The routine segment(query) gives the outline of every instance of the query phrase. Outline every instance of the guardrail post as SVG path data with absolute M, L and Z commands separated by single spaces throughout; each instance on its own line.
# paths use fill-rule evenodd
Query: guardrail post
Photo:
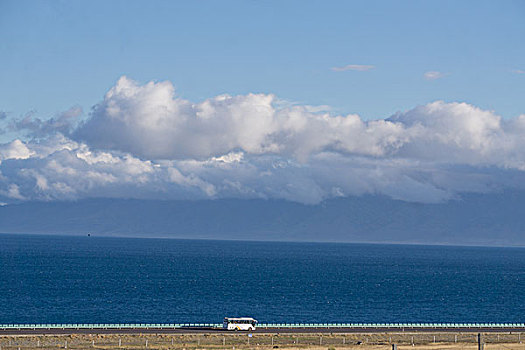
M 456 333 L 454 342 L 457 343 L 457 335 Z
M 145 348 L 148 348 L 148 341 L 146 338 L 145 343 Z
M 319 341 L 320 345 L 322 345 L 322 337 L 321 335 Z
M 484 345 L 482 340 L 482 336 L 481 333 L 478 333 L 478 350 L 482 350 L 484 349 Z
M 119 338 L 119 349 L 121 346 L 121 338 Z

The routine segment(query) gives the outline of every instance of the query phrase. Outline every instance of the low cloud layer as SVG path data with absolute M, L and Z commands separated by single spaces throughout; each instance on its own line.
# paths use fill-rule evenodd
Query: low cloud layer
M 41 120 L 31 116 L 10 122 L 10 128 L 32 136 L 24 141 L 18 139 L 0 146 L 0 201 L 51 200 L 98 197 L 183 199 L 229 198 L 277 198 L 312 204 L 333 197 L 369 194 L 380 194 L 407 201 L 422 202 L 439 202 L 461 197 L 461 193 L 470 192 L 484 193 L 506 189 L 522 189 L 525 178 L 525 115 L 505 120 L 496 114 L 465 103 L 447 103 L 438 101 L 403 112 L 382 120 L 364 121 L 357 115 L 332 115 L 308 106 L 289 105 L 272 95 L 254 94 L 235 96 L 222 95 L 197 103 L 178 98 L 170 81 L 141 85 L 123 76 L 81 124 L 76 120 L 81 113 L 81 109 L 72 109 L 50 120 Z

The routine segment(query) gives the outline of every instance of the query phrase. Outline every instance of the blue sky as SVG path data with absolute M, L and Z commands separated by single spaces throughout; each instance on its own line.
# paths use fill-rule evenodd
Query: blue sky
M 196 102 L 221 94 L 272 93 L 283 99 L 310 105 L 328 105 L 337 113 L 358 113 L 365 120 L 385 118 L 398 111 L 437 100 L 466 102 L 506 117 L 514 117 L 525 112 L 525 75 L 516 72 L 525 70 L 525 3 L 521 1 L 409 1 L 397 2 L 375 1 L 197 1 L 5 1 L 0 2 L 0 109 L 13 119 L 33 110 L 41 119 L 48 118 L 73 106 L 82 106 L 85 116 L 123 74 L 140 82 L 170 80 L 174 85 L 178 95 Z M 365 71 L 335 71 L 331 69 L 347 65 L 371 65 L 375 68 Z M 424 79 L 424 72 L 439 71 L 444 77 L 434 80 Z

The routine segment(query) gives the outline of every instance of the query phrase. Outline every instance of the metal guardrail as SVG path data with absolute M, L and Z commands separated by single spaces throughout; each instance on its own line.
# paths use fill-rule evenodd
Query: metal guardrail
M 401 328 L 459 328 L 525 328 L 525 323 L 336 323 L 314 324 L 304 324 L 259 324 L 258 327 L 265 328 Z
M 319 323 L 287 323 L 283 324 L 277 323 L 260 323 L 257 328 L 278 328 L 282 329 L 291 328 L 351 328 L 355 329 L 364 328 L 378 328 L 401 329 L 407 328 L 411 329 L 420 328 L 441 328 L 445 329 L 450 328 L 473 328 L 477 329 L 482 328 L 525 328 L 525 323 Z M 0 330 L 15 330 L 30 329 L 34 330 L 43 329 L 143 329 L 176 329 L 196 327 L 205 328 L 222 328 L 222 324 L 210 323 L 182 323 L 178 324 L 0 324 Z

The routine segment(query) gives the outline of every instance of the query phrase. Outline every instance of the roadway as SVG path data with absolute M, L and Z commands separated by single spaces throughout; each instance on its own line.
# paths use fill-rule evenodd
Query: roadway
M 254 331 L 226 331 L 220 328 L 190 327 L 183 328 L 88 328 L 90 329 L 82 328 L 78 329 L 74 328 L 69 328 L 59 329 L 55 328 L 47 329 L 40 328 L 36 329 L 0 329 L 0 335 L 60 335 L 83 334 L 187 334 L 203 334 L 207 333 L 220 334 L 246 334 L 250 333 L 257 334 L 298 334 L 313 333 L 318 334 L 369 333 L 400 333 L 404 332 L 413 333 L 482 333 L 496 332 L 498 333 L 521 332 L 525 332 L 525 328 L 519 327 L 510 327 L 506 328 L 500 327 L 461 327 L 445 328 L 439 327 L 435 328 L 429 327 L 407 327 L 403 328 L 393 327 L 374 327 L 370 328 L 364 327 L 358 327 L 346 328 L 342 327 L 330 328 L 316 328 L 312 327 L 300 328 L 258 328 Z

